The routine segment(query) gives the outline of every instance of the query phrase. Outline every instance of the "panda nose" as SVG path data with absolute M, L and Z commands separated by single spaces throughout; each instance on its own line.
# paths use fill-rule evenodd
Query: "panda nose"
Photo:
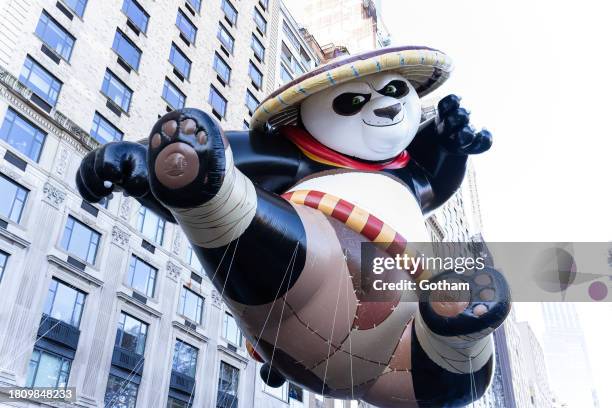
M 393 120 L 401 110 L 402 106 L 399 102 L 395 104 L 384 108 L 374 109 L 374 114 L 379 117 L 384 117 Z

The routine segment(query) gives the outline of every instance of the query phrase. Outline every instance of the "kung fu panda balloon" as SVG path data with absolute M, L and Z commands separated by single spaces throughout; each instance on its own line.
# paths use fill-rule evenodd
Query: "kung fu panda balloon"
M 461 277 L 472 285 L 468 300 L 460 302 L 435 302 L 406 294 L 392 302 L 369 302 L 362 299 L 353 278 L 359 274 L 362 242 L 385 242 L 395 248 L 430 240 L 423 221 L 426 215 L 447 201 L 458 189 L 464 177 L 468 155 L 482 153 L 491 147 L 491 135 L 486 131 L 476 132 L 469 124 L 469 115 L 453 94 L 440 100 L 436 119 L 422 124 L 421 97 L 438 88 L 450 75 L 451 62 L 443 52 L 424 47 L 396 47 L 351 56 L 323 65 L 272 93 L 253 114 L 250 131 L 224 131 L 216 120 L 199 109 L 182 109 L 166 114 L 154 125 L 147 143 L 115 142 L 103 146 L 85 156 L 75 181 L 83 198 L 93 203 L 120 189 L 182 228 L 212 281 L 238 321 L 252 354 L 264 362 L 263 379 L 275 387 L 288 380 L 327 397 L 360 400 L 382 407 L 416 407 L 463 406 L 482 396 L 488 385 L 494 368 L 492 331 L 502 323 L 510 308 L 507 285 L 499 273 L 492 269 Z

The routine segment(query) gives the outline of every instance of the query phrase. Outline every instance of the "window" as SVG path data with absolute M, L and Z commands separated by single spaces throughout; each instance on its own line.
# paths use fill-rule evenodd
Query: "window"
M 169 104 L 171 108 L 175 109 L 180 109 L 184 107 L 185 103 L 186 96 L 170 81 L 166 78 L 164 85 L 162 94 L 162 98 Z
M 187 255 L 187 260 L 190 266 L 191 266 L 196 270 L 201 273 L 205 272 L 191 245 L 188 246 Z
M 3 276 L 6 266 L 8 258 L 8 254 L 7 254 L 4 252 L 0 251 L 0 283 L 2 280 Z
M 298 39 L 289 26 L 286 21 L 283 21 L 283 31 L 291 43 L 295 48 L 295 49 L 300 50 L 301 47 Z
M 13 109 L 9 108 L 7 112 L 0 131 L 0 139 L 4 140 L 16 150 L 23 154 L 32 160 L 38 162 L 46 134 L 18 114 Z
M 291 383 L 289 383 L 288 389 L 289 398 L 293 399 L 299 402 L 303 402 L 303 389 L 300 387 Z
M 238 13 L 234 7 L 229 1 L 230 0 L 222 0 L 222 9 L 224 12 L 225 16 L 227 20 L 232 26 L 236 24 L 238 15 Z
M 226 312 L 224 317 L 223 328 L 223 338 L 234 345 L 239 346 L 241 345 L 241 341 L 242 337 L 241 333 L 235 320 L 232 315 Z
M 25 61 L 19 80 L 33 91 L 37 95 L 53 107 L 56 103 L 62 86 L 61 82 L 44 68 L 29 56 L 28 56 Z
M 128 285 L 135 290 L 151 298 L 154 296 L 156 283 L 157 269 L 148 264 L 132 254 L 131 261 L 129 267 L 127 279 Z
M 249 131 L 250 130 L 250 126 L 249 122 L 245 121 L 243 121 L 243 130 Z
M 231 73 L 231 69 L 229 65 L 220 57 L 218 53 L 215 53 L 213 66 L 215 70 L 219 76 L 222 80 L 224 84 L 228 84 L 230 80 Z
M 87 4 L 87 0 L 63 0 L 64 3 L 73 11 L 80 17 L 83 17 L 84 11 Z
M 265 53 L 265 49 L 263 45 L 257 38 L 255 35 L 252 35 L 252 39 L 251 46 L 255 54 L 255 55 L 260 62 L 264 60 Z
M 133 42 L 129 40 L 125 34 L 118 30 L 117 29 L 114 39 L 113 43 L 112 48 L 121 58 L 124 61 L 134 70 L 138 70 L 141 56 L 142 52 Z
M 187 4 L 188 2 L 199 14 L 201 7 L 201 0 L 187 0 Z
M 220 23 L 219 26 L 217 37 L 225 48 L 226 48 L 229 53 L 233 53 L 235 40 L 234 39 L 230 34 L 228 30 Z
M 286 382 L 280 387 L 276 388 L 269 386 L 264 382 L 263 385 L 263 391 L 268 394 L 285 402 L 289 402 L 288 391 L 288 383 Z
M 301 75 L 305 72 L 293 54 L 286 45 L 287 44 L 282 43 L 281 52 L 281 58 L 287 65 L 291 71 Z
M 199 324 L 203 323 L 202 322 L 202 317 L 204 298 L 201 296 L 190 290 L 185 287 L 182 287 L 180 296 L 179 303 L 178 313 L 183 316 Z
M 215 113 L 221 118 L 225 117 L 227 104 L 227 100 L 223 97 L 215 87 L 211 86 L 209 97 L 209 102 L 213 108 L 214 113 Z
M 75 219 L 71 216 L 69 216 L 66 224 L 61 242 L 61 246 L 64 250 L 93 265 L 96 259 L 97 251 L 100 239 L 100 234 Z
M 146 207 L 142 206 L 139 211 L 138 216 L 137 225 L 141 233 L 146 237 L 161 245 L 163 241 L 165 222 L 162 218 Z
M 246 105 L 248 108 L 251 115 L 254 113 L 259 105 L 259 102 L 253 94 L 248 90 L 247 89 L 246 98 Z
M 179 48 L 173 43 L 172 44 L 170 54 L 170 62 L 176 69 L 184 78 L 189 78 L 190 74 L 191 66 L 191 62 Z
M 104 408 L 135 408 L 137 399 L 138 389 L 138 384 L 128 380 L 124 380 L 124 379 L 114 375 L 109 375 L 107 386 L 104 399 Z
M 259 0 L 260 5 L 264 8 L 265 11 L 268 7 L 268 5 L 269 1 L 267 0 Z
M 253 83 L 257 88 L 257 89 L 261 89 L 261 88 L 263 81 L 263 75 L 251 61 L 249 63 L 249 75 Z
M 264 34 L 266 33 L 267 25 L 267 23 L 265 19 L 261 13 L 255 8 L 254 11 L 254 20 L 258 29 Z
M 166 408 L 191 408 L 192 404 L 188 402 L 179 400 L 171 397 L 169 397 L 168 402 Z
M 85 293 L 53 278 L 49 288 L 44 310 L 44 314 L 78 328 L 79 327 L 85 300 Z
M 105 96 L 121 108 L 126 114 L 129 110 L 133 91 L 130 89 L 109 70 L 107 68 L 104 78 L 101 90 Z
M 291 73 L 290 73 L 284 65 L 285 64 L 280 64 L 280 75 L 282 83 L 285 84 L 293 80 Z
M 61 26 L 44 10 L 41 15 L 35 31 L 36 35 L 45 43 L 47 47 L 54 51 L 58 55 L 67 61 L 69 61 L 75 42 L 75 38 L 65 29 Z
M 19 223 L 28 193 L 28 190 L 3 175 L 0 175 L 0 197 L 3 197 L 0 201 L 0 215 L 16 223 Z
M 71 360 L 35 347 L 29 364 L 26 385 L 28 387 L 40 387 L 65 388 L 67 384 L 71 365 Z
M 115 346 L 135 353 L 139 355 L 144 355 L 148 325 L 145 323 L 123 312 L 121 312 L 116 335 Z
M 312 67 L 312 61 L 310 57 L 307 53 L 303 48 L 300 48 L 300 57 L 303 65 L 309 69 Z
M 196 39 L 197 29 L 193 23 L 187 18 L 183 12 L 179 10 L 177 15 L 176 24 L 180 31 L 190 44 L 194 44 Z
M 221 361 L 220 368 L 216 408 L 233 408 L 239 405 L 237 400 L 238 396 L 239 369 Z
M 197 362 L 198 349 L 178 339 L 175 344 L 172 370 L 174 371 L 192 378 L 195 378 Z
M 134 0 L 124 0 L 122 8 L 123 13 L 127 16 L 131 23 L 138 28 L 141 32 L 146 33 L 148 25 L 149 16 L 146 12 L 143 7 Z
M 102 144 L 115 141 L 119 141 L 123 139 L 124 134 L 101 115 L 97 112 L 95 112 L 92 127 L 90 133 L 92 137 Z

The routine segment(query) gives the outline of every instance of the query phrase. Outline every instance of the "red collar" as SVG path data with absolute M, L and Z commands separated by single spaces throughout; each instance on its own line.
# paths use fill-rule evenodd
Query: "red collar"
M 279 128 L 279 133 L 292 141 L 306 156 L 315 161 L 321 163 L 331 165 L 335 167 L 340 167 L 360 170 L 379 171 L 385 169 L 397 169 L 405 167 L 411 159 L 406 149 L 393 159 L 384 163 L 370 163 L 346 156 L 327 147 L 322 144 L 313 137 L 305 130 L 295 126 L 283 126 Z

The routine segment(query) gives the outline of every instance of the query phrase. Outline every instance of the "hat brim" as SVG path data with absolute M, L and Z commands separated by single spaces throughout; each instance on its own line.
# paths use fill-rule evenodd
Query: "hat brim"
M 252 117 L 250 125 L 251 129 L 263 129 L 273 118 L 282 117 L 276 122 L 286 122 L 286 118 L 297 116 L 297 108 L 304 99 L 313 94 L 342 83 L 371 74 L 393 71 L 407 79 L 414 87 L 421 98 L 430 93 L 443 84 L 448 78 L 452 69 L 452 60 L 442 52 L 431 48 L 415 46 L 405 46 L 401 47 L 385 48 L 347 57 L 339 60 L 334 60 L 311 71 L 288 83 L 274 92 L 258 106 Z

